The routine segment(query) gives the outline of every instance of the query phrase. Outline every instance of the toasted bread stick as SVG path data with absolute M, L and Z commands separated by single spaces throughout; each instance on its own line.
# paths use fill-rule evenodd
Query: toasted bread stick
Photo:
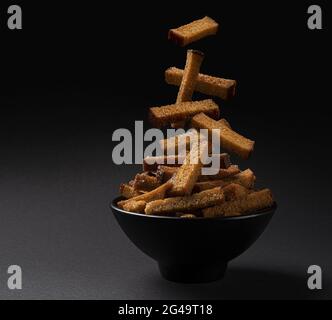
M 215 35 L 217 32 L 219 27 L 218 23 L 211 18 L 207 16 L 203 18 L 182 26 L 175 29 L 170 29 L 168 35 L 168 39 L 174 41 L 178 45 L 183 47 L 195 41 L 199 40 L 208 36 Z
M 254 148 L 254 141 L 248 139 L 242 136 L 231 129 L 225 126 L 220 125 L 219 123 L 203 113 L 199 113 L 193 117 L 191 122 L 193 127 L 197 129 L 208 129 L 211 136 L 213 129 L 220 129 L 220 143 L 223 148 L 230 152 L 232 152 L 244 159 L 248 158 L 252 152 Z
M 161 215 L 185 211 L 196 210 L 216 205 L 222 203 L 224 200 L 224 195 L 220 188 L 215 188 L 208 190 L 200 192 L 202 193 L 197 193 L 190 196 L 178 197 L 168 198 L 161 200 L 152 201 L 147 204 L 145 209 L 145 213 L 149 215 Z
M 159 199 L 163 199 L 164 198 L 167 191 L 172 187 L 172 183 L 171 181 L 167 181 L 167 182 L 163 184 L 157 188 L 147 193 L 145 193 L 127 200 L 123 200 L 118 202 L 117 204 L 119 208 L 122 208 L 127 204 L 132 201 L 143 201 L 148 202 Z
M 128 202 L 123 205 L 123 208 L 125 211 L 137 213 L 144 213 L 145 208 L 146 206 L 146 202 L 142 200 L 137 201 L 133 200 Z
M 136 175 L 134 180 L 133 187 L 135 190 L 148 191 L 150 191 L 160 186 L 160 182 L 155 176 L 151 176 L 144 172 L 145 173 L 138 174 Z
M 249 169 L 246 170 L 235 175 L 218 180 L 206 180 L 202 182 L 198 182 L 195 184 L 194 191 L 198 192 L 209 189 L 219 186 L 219 187 L 223 187 L 234 183 L 242 186 L 248 189 L 249 189 L 253 188 L 255 180 L 255 176 L 251 170 Z
M 223 118 L 217 121 L 219 124 L 219 125 L 223 125 L 231 129 L 231 127 L 229 123 L 226 119 Z
M 201 113 L 205 113 L 215 119 L 219 119 L 219 108 L 217 104 L 210 99 L 205 99 L 207 100 L 185 102 L 164 106 L 158 107 L 154 107 L 150 108 L 149 117 L 151 124 L 157 128 L 161 128 L 173 123 L 180 121 L 186 121 L 195 115 Z
M 216 77 L 200 73 L 197 77 L 195 91 L 211 96 L 215 96 L 220 98 L 224 100 L 227 100 L 235 96 L 237 82 L 235 80 Z M 165 72 L 165 80 L 167 84 L 173 85 L 180 86 L 183 76 L 184 70 L 174 67 L 169 67 Z
M 126 184 L 121 184 L 120 187 L 120 192 L 121 196 L 127 199 L 129 199 L 138 196 L 142 194 L 143 193 L 138 190 L 135 190 L 132 185 Z
M 202 164 L 201 160 L 201 156 L 207 153 L 208 144 L 207 141 L 202 140 L 202 141 L 195 143 L 190 152 L 187 156 L 184 163 L 178 170 L 176 174 L 172 179 L 173 183 L 172 188 L 168 192 L 170 196 L 178 196 L 189 195 L 192 191 L 197 180 L 201 173 Z
M 273 198 L 270 189 L 263 189 L 263 190 L 251 193 L 250 193 L 245 197 L 232 201 L 225 202 L 222 204 L 209 208 L 204 209 L 203 212 L 204 217 L 230 216 L 235 216 L 244 214 L 249 213 L 253 213 L 258 210 L 270 207 L 273 205 Z
M 253 173 L 250 169 L 248 169 L 242 172 L 241 171 L 238 166 L 239 165 L 232 165 L 227 169 L 220 169 L 220 171 L 215 175 L 207 175 L 203 176 L 203 175 L 199 177 L 199 182 L 211 181 L 213 180 L 230 181 L 230 183 L 235 183 L 239 182 L 239 184 L 243 185 L 246 187 L 251 188 L 253 185 L 254 180 L 255 182 L 255 177 Z
M 200 178 L 199 176 L 198 181 L 202 182 L 205 181 L 218 180 L 236 175 L 236 174 L 240 173 L 240 170 L 238 166 L 236 165 L 232 165 L 226 169 L 220 169 L 218 173 L 213 175 L 200 175 Z
M 188 101 L 192 101 L 192 97 L 196 84 L 197 77 L 199 73 L 201 64 L 204 58 L 204 54 L 200 51 L 196 50 L 188 50 L 187 55 L 185 67 L 182 79 L 178 93 L 176 103 L 179 103 Z M 179 121 L 170 125 L 174 128 L 183 128 L 185 125 L 185 121 Z

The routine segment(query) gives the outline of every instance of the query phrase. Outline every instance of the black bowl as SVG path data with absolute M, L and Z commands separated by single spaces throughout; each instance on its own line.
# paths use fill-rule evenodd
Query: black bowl
M 113 200 L 111 208 L 119 224 L 128 237 L 139 249 L 158 262 L 160 271 L 163 277 L 171 281 L 193 283 L 214 281 L 224 276 L 228 262 L 243 253 L 255 242 L 265 229 L 276 209 L 276 204 L 269 208 L 247 215 L 230 217 L 202 218 L 187 219 L 175 217 L 155 216 L 126 212 L 117 207 L 117 202 L 123 198 L 119 197 Z

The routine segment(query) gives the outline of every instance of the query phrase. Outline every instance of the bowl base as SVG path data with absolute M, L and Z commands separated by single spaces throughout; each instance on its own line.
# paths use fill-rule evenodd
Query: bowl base
M 215 281 L 221 279 L 224 275 L 226 271 L 227 267 L 227 262 L 219 262 L 214 264 L 204 265 L 196 265 L 188 264 L 190 265 L 170 264 L 158 263 L 160 272 L 163 278 L 167 280 L 175 282 L 188 283 L 199 283 L 210 282 Z

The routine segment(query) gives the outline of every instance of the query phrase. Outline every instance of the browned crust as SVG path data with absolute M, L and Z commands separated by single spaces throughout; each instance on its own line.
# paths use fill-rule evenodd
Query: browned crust
M 161 215 L 168 214 L 185 211 L 197 210 L 218 204 L 222 203 L 224 200 L 224 195 L 220 188 L 215 188 L 191 195 L 190 196 L 167 198 L 166 199 L 153 201 L 147 204 L 145 209 L 145 213 L 149 215 Z
M 255 142 L 249 139 L 242 136 L 231 129 L 225 126 L 221 125 L 216 121 L 212 119 L 208 116 L 202 113 L 195 115 L 192 119 L 191 123 L 194 128 L 199 129 L 208 129 L 211 136 L 213 129 L 220 129 L 220 143 L 223 148 L 228 151 L 236 154 L 244 159 L 248 159 L 253 151 Z
M 229 216 L 233 216 L 245 214 L 254 212 L 261 209 L 267 208 L 272 206 L 274 201 L 271 191 L 268 189 L 263 189 L 263 190 L 255 192 L 250 193 L 245 197 L 232 201 L 225 202 L 222 204 L 209 208 L 204 209 L 203 212 L 204 217 Z
M 174 42 L 175 44 L 180 46 L 183 47 L 186 45 L 186 40 L 184 36 L 179 33 L 175 30 L 174 29 L 170 29 L 168 33 L 168 39 Z
M 150 108 L 149 115 L 149 119 L 152 125 L 157 128 L 161 128 L 175 122 L 182 121 L 186 121 L 198 114 L 202 112 L 208 115 L 214 119 L 218 119 L 220 114 L 219 107 L 214 101 L 210 99 L 198 101 L 192 101 L 158 107 L 154 107 Z
M 196 85 L 194 90 L 201 93 L 212 96 L 216 96 L 224 100 L 227 100 L 235 96 L 237 83 L 236 80 L 222 78 L 199 73 L 196 80 Z M 180 86 L 183 76 L 184 70 L 174 67 L 169 67 L 165 72 L 165 80 L 167 84 L 173 85 Z
M 168 39 L 172 41 L 178 45 L 183 47 L 193 42 L 209 36 L 213 35 L 217 33 L 219 27 L 218 23 L 211 18 L 206 16 L 205 18 L 199 19 L 187 24 L 180 27 L 174 29 L 170 29 L 168 33 Z

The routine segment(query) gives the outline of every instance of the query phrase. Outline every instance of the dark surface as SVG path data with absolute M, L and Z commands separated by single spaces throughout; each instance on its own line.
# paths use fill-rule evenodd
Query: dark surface
M 117 198 L 112 201 L 111 208 L 114 215 L 122 229 L 128 237 L 139 249 L 158 262 L 162 275 L 168 280 L 187 283 L 198 283 L 209 282 L 219 279 L 223 276 L 228 262 L 245 252 L 259 237 L 266 228 L 276 209 L 276 205 L 272 207 L 253 214 L 239 217 L 185 219 L 176 217 L 156 216 L 150 216 L 142 214 L 132 214 L 118 208 L 117 204 L 122 198 Z
M 258 298 L 311 299 L 332 298 L 331 196 L 331 51 L 330 6 L 323 5 L 323 31 L 307 30 L 307 4 L 294 2 L 275 3 L 224 1 L 212 7 L 208 4 L 193 5 L 190 10 L 168 3 L 127 5 L 115 9 L 85 4 L 71 7 L 67 4 L 24 4 L 24 26 L 22 31 L 13 33 L 5 29 L 6 7 L 0 10 L 1 35 L 0 138 L 0 298 L 7 299 L 29 298 L 34 299 L 86 298 L 97 299 L 233 299 Z M 222 23 L 219 34 L 192 46 L 206 53 L 202 72 L 238 80 L 238 92 L 230 102 L 216 101 L 221 107 L 222 116 L 229 120 L 234 129 L 256 141 L 255 152 L 247 163 L 231 157 L 243 169 L 249 167 L 256 173 L 258 186 L 270 187 L 278 203 L 278 211 L 262 236 L 248 251 L 230 263 L 225 279 L 211 284 L 185 285 L 168 282 L 160 277 L 157 264 L 134 247 L 118 226 L 108 207 L 110 200 L 117 196 L 119 183 L 130 180 L 141 168 L 133 165 L 115 166 L 112 162 L 112 132 L 118 128 L 133 128 L 134 120 L 146 119 L 148 107 L 173 102 L 178 90 L 163 83 L 163 72 L 168 66 L 184 66 L 185 50 L 167 42 L 167 29 L 206 14 L 210 15 Z M 7 266 L 18 263 L 23 269 L 23 291 L 15 292 L 7 290 Z M 311 291 L 307 289 L 308 265 L 319 264 L 323 271 L 323 291 Z

